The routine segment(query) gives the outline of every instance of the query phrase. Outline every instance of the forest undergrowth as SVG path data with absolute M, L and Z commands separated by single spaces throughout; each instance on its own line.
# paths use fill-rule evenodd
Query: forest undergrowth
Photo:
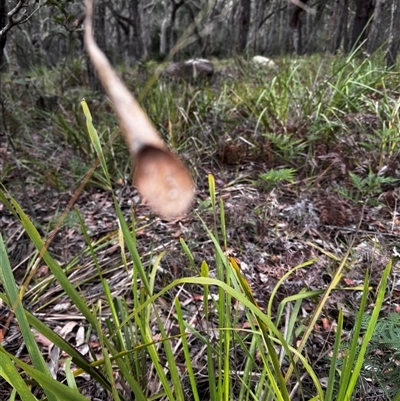
M 131 184 L 132 166 L 106 95 L 89 91 L 82 58 L 51 71 L 41 68 L 26 73 L 1 75 L 0 99 L 3 124 L 0 140 L 0 398 L 22 400 L 252 400 L 400 400 L 399 371 L 400 332 L 399 227 L 400 70 L 387 70 L 380 54 L 366 58 L 355 52 L 347 56 L 316 55 L 309 57 L 277 59 L 275 68 L 261 67 L 246 59 L 215 60 L 215 75 L 208 81 L 187 82 L 160 76 L 153 79 L 160 67 L 154 62 L 140 63 L 134 68 L 118 68 L 121 75 L 168 144 L 178 153 L 192 173 L 198 193 L 189 215 L 167 222 L 150 211 Z M 93 118 L 93 127 L 87 127 L 89 112 Z

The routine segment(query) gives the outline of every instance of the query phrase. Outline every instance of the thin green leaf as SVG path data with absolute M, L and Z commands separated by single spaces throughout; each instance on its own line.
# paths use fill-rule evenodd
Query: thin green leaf
M 15 367 L 15 365 L 7 356 L 0 352 L 0 376 L 4 378 L 15 390 L 18 395 L 20 396 L 22 401 L 39 401 L 32 393 L 25 382 L 22 378 L 20 374 Z

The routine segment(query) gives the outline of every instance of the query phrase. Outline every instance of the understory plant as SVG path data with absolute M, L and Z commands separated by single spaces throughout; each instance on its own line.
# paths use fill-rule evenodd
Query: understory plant
M 365 350 L 358 344 L 356 348 L 356 357 L 361 351 L 365 351 L 365 356 L 361 367 L 359 380 L 357 383 L 357 392 L 362 397 L 368 396 L 368 382 L 373 383 L 384 394 L 384 399 L 390 401 L 400 394 L 400 386 L 398 380 L 400 372 L 399 364 L 400 360 L 400 316 L 396 313 L 390 313 L 389 315 L 378 320 L 374 326 L 371 339 Z M 342 369 L 347 355 L 352 345 L 350 341 L 345 341 L 340 344 L 338 357 L 336 365 L 338 369 Z M 370 329 L 371 320 L 373 316 L 367 313 L 362 316 L 361 329 L 362 335 L 365 335 Z M 355 332 L 354 329 L 350 334 L 350 339 Z
M 97 252 L 112 242 L 99 245 L 92 241 L 81 215 L 76 211 L 86 243 L 86 252 L 90 254 L 102 287 L 103 299 L 94 305 L 87 301 L 80 291 L 80 283 L 73 283 L 69 274 L 70 266 L 61 266 L 48 251 L 51 236 L 46 239 L 40 235 L 33 222 L 3 186 L 0 192 L 0 200 L 22 225 L 37 250 L 37 260 L 22 285 L 16 282 L 3 240 L 0 235 L 0 297 L 17 319 L 29 356 L 29 364 L 0 346 L 0 376 L 11 385 L 13 399 L 29 400 L 85 400 L 89 398 L 81 394 L 77 381 L 82 374 L 96 382 L 112 400 L 209 400 L 213 401 L 276 400 L 290 401 L 296 399 L 349 401 L 356 393 L 361 374 L 368 364 L 369 350 L 377 325 L 391 267 L 390 262 L 382 275 L 367 326 L 364 317 L 370 293 L 368 271 L 362 288 L 353 289 L 362 294 L 351 340 L 344 349 L 341 343 L 343 331 L 343 313 L 339 312 L 327 386 L 323 386 L 305 351 L 307 344 L 332 292 L 338 288 L 351 248 L 343 258 L 325 289 L 304 289 L 297 294 L 278 300 L 277 294 L 281 286 L 299 269 L 311 269 L 316 260 L 309 260 L 290 269 L 274 286 L 265 309 L 260 309 L 238 259 L 224 252 L 229 246 L 223 201 L 218 199 L 213 175 L 209 175 L 210 207 L 214 223 L 210 228 L 198 214 L 206 235 L 213 245 L 213 266 L 204 260 L 198 266 L 187 242 L 182 237 L 179 244 L 188 264 L 196 273 L 189 277 L 177 278 L 157 290 L 156 280 L 164 254 L 139 255 L 136 235 L 139 227 L 132 212 L 132 224 L 127 223 L 114 192 L 100 139 L 95 129 L 87 105 L 83 103 L 91 144 L 96 152 L 106 188 L 112 193 L 118 228 L 113 240 L 118 246 L 124 268 L 130 275 L 129 297 L 113 296 L 113 291 L 98 260 Z M 98 340 L 100 355 L 93 351 L 84 355 L 32 313 L 24 304 L 24 297 L 42 259 L 65 295 L 77 309 Z M 53 376 L 32 331 L 44 337 L 66 356 L 59 360 L 65 373 L 65 380 Z M 202 294 L 194 313 L 182 299 L 184 292 L 194 288 Z M 299 324 L 303 301 L 313 299 L 314 310 L 306 324 Z M 43 394 L 34 395 L 31 388 L 43 390 Z M 311 384 L 305 388 L 302 383 L 307 377 Z M 104 307 L 109 311 L 105 319 L 102 313 Z

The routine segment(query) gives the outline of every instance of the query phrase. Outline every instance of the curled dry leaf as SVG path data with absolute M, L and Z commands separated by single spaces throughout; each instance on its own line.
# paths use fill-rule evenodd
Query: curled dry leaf
M 103 53 L 97 45 L 94 39 L 92 29 L 92 18 L 93 0 L 86 0 L 85 39 L 86 49 L 102 83 L 112 103 L 118 119 L 123 135 L 135 164 L 135 173 L 134 182 L 142 196 L 146 199 L 150 206 L 164 217 L 171 218 L 179 216 L 185 213 L 193 200 L 194 190 L 193 182 L 187 170 L 174 154 L 170 152 L 152 124 L 133 96 L 120 79 Z

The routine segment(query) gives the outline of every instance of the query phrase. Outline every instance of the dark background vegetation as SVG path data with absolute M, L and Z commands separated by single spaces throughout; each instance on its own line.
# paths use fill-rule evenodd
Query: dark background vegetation
M 270 56 L 289 54 L 310 54 L 318 52 L 336 53 L 349 51 L 365 41 L 363 48 L 364 52 L 372 53 L 381 47 L 386 52 L 388 64 L 393 64 L 399 47 L 400 35 L 400 7 L 397 0 L 352 0 L 318 1 L 255 0 L 213 1 L 193 0 L 189 1 L 163 0 L 117 0 L 113 1 L 97 0 L 96 4 L 95 29 L 97 41 L 113 63 L 123 63 L 129 66 L 140 60 L 163 59 L 169 55 L 177 59 L 193 57 L 212 57 L 226 58 L 239 54 L 258 54 Z M 17 73 L 37 66 L 52 67 L 83 55 L 83 4 L 81 0 L 38 1 L 24 0 L 14 1 L 0 0 L 0 64 L 3 69 Z

